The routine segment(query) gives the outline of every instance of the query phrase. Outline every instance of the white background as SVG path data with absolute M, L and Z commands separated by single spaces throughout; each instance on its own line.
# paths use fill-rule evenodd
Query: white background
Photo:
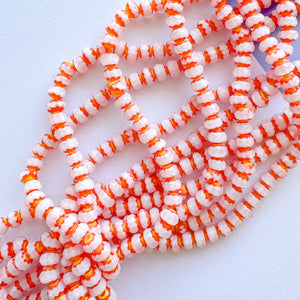
M 293 300 L 300 299 L 300 254 L 299 221 L 300 199 L 299 182 L 300 168 L 296 167 L 272 192 L 269 197 L 263 200 L 262 205 L 247 222 L 230 237 L 208 247 L 174 255 L 170 253 L 163 254 L 156 252 L 136 256 L 123 262 L 121 274 L 112 284 L 117 291 L 119 300 L 154 299 L 209 299 L 272 299 L 276 300 L 285 299 Z M 81 54 L 81 49 L 87 46 L 96 46 L 104 32 L 104 24 L 111 19 L 116 11 L 124 8 L 125 1 L 116 0 L 104 1 L 33 1 L 2 1 L 0 3 L 0 71 L 0 99 L 1 107 L 0 130 L 1 199 L 0 216 L 6 216 L 11 210 L 20 208 L 24 200 L 22 186 L 18 181 L 18 173 L 24 169 L 24 162 L 31 154 L 32 147 L 48 129 L 46 106 L 48 100 L 47 91 L 60 63 Z M 141 107 L 142 112 L 153 120 L 158 121 L 179 109 L 179 105 L 185 103 L 191 94 L 187 81 L 182 76 L 179 80 L 172 80 L 133 93 L 134 99 Z M 106 140 L 115 132 L 119 132 L 129 125 L 122 118 L 122 113 L 111 105 L 75 133 L 81 142 L 80 150 L 86 155 L 89 148 Z M 45 168 L 41 176 L 46 193 L 58 203 L 63 196 L 63 190 L 68 181 L 68 168 L 63 163 L 63 156 L 56 151 L 46 159 Z M 130 26 L 121 37 L 136 45 L 168 40 L 168 30 L 164 24 L 164 14 L 150 20 L 138 21 Z M 104 85 L 101 65 L 97 64 L 84 76 L 75 78 L 66 98 L 69 112 Z M 93 178 L 105 182 L 117 176 L 122 170 L 128 170 L 132 163 L 139 161 L 147 152 L 141 144 L 128 147 L 114 158 L 99 166 Z M 228 61 L 209 68 L 205 74 L 210 79 L 212 89 L 222 82 L 228 84 L 231 80 L 232 61 Z M 197 5 L 184 11 L 188 18 L 187 27 L 192 28 L 200 18 L 207 17 L 211 11 L 206 5 Z M 37 237 L 45 230 L 44 223 L 30 223 L 17 230 L 9 232 L 11 236 Z M 182 130 L 166 140 L 172 144 L 195 129 L 200 120 L 196 118 L 186 130 Z M 265 116 L 270 118 L 272 112 L 279 111 L 286 105 L 279 97 L 272 101 L 273 107 L 260 113 L 260 117 Z M 122 64 L 126 73 L 141 70 L 141 66 Z M 224 32 L 209 39 L 206 45 L 214 44 L 224 36 Z M 260 68 L 256 64 L 255 71 L 260 72 Z M 148 65 L 153 66 L 156 62 L 150 61 Z

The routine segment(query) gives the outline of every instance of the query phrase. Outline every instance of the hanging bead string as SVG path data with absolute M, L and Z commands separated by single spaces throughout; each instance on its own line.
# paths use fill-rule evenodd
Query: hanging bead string
M 49 90 L 50 101 L 47 106 L 51 129 L 33 149 L 33 156 L 26 161 L 26 169 L 19 177 L 24 184 L 25 204 L 19 211 L 13 211 L 5 218 L 0 218 L 0 236 L 5 235 L 9 228 L 16 228 L 34 219 L 44 220 L 49 228 L 38 241 L 21 238 L 3 244 L 0 250 L 2 265 L 0 272 L 0 299 L 116 299 L 116 295 L 109 283 L 120 273 L 120 261 L 148 248 L 163 251 L 171 249 L 175 252 L 195 246 L 201 247 L 228 235 L 252 214 L 253 210 L 275 185 L 278 179 L 284 177 L 300 158 L 299 127 L 300 110 L 299 87 L 300 62 L 291 63 L 288 58 L 294 50 L 291 43 L 299 37 L 295 28 L 300 7 L 298 1 L 279 0 L 269 17 L 262 15 L 261 10 L 270 6 L 272 1 L 242 0 L 234 8 L 224 0 L 214 0 L 210 3 L 216 12 L 210 19 L 198 21 L 196 28 L 188 32 L 184 26 L 183 7 L 199 1 L 162 0 L 144 1 L 139 4 L 130 1 L 106 27 L 106 33 L 97 48 L 87 48 L 71 62 L 63 62 Z M 195 93 L 181 109 L 159 123 L 154 123 L 140 113 L 139 107 L 132 102 L 131 91 L 177 76 L 182 72 L 191 80 L 190 86 Z M 116 107 L 122 109 L 124 118 L 132 122 L 132 126 L 90 150 L 87 159 L 78 151 L 79 142 L 74 135 L 76 128 L 103 109 L 110 101 L 114 101 Z M 58 146 L 65 155 L 73 183 L 65 189 L 65 197 L 57 207 L 44 193 L 38 176 L 47 154 Z M 166 24 L 170 29 L 170 42 L 151 45 L 132 46 L 118 39 L 122 30 L 136 18 L 149 17 L 156 13 L 167 14 Z M 107 85 L 69 115 L 64 112 L 66 90 L 75 74 L 83 74 L 99 60 L 103 66 Z M 95 182 L 89 177 L 94 171 L 96 166 L 123 149 L 127 144 L 136 142 L 148 145 L 149 156 L 106 184 Z M 233 73 L 234 81 L 228 86 L 220 86 L 214 91 L 209 88 L 209 82 L 203 76 L 204 66 L 232 57 L 235 65 Z M 281 114 L 277 114 L 253 128 L 251 123 L 257 109 L 267 106 L 280 87 L 283 91 L 283 98 L 291 105 Z M 204 116 L 204 121 L 187 139 L 172 147 L 166 144 L 164 136 L 182 127 L 199 113 Z M 121 57 L 132 63 L 138 60 L 173 58 L 165 64 L 159 64 L 125 77 L 117 64 Z M 252 79 L 250 69 L 252 61 L 251 56 L 255 48 L 254 41 L 259 43 L 258 48 L 267 54 L 266 60 L 272 67 L 265 73 Z M 221 30 L 228 30 L 231 38 L 226 42 L 199 52 L 193 50 L 193 45 L 201 43 L 205 37 Z M 249 193 L 244 193 L 257 166 L 282 150 L 282 156 L 260 178 Z M 234 126 L 236 138 L 227 139 L 226 128 Z M 184 180 L 184 175 L 201 174 L 197 179 Z M 269 36 L 279 26 L 278 39 Z M 227 108 L 221 109 L 225 103 Z

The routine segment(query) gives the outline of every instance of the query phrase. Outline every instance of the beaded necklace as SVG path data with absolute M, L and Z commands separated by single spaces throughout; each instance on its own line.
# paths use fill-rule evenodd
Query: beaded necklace
M 115 19 L 106 26 L 106 33 L 97 48 L 87 48 L 71 62 L 63 62 L 48 93 L 50 97 L 48 105 L 50 130 L 33 149 L 33 156 L 26 161 L 26 170 L 21 173 L 20 180 L 24 183 L 25 205 L 0 220 L 0 236 L 5 235 L 9 228 L 16 228 L 34 219 L 44 221 L 50 229 L 37 240 L 17 239 L 1 246 L 0 257 L 3 262 L 0 272 L 0 299 L 116 299 L 116 294 L 109 284 L 120 273 L 120 263 L 127 257 L 152 249 L 177 251 L 195 246 L 202 247 L 229 235 L 247 219 L 273 186 L 293 168 L 300 157 L 299 131 L 300 109 L 299 75 L 300 61 L 290 62 L 289 57 L 293 50 L 291 43 L 299 37 L 295 29 L 300 3 L 287 0 L 279 0 L 268 18 L 260 12 L 274 3 L 270 1 L 243 0 L 233 7 L 224 0 L 214 0 L 210 2 L 216 13 L 209 19 L 199 21 L 196 28 L 188 32 L 182 12 L 184 7 L 198 0 L 143 0 L 138 4 L 131 1 L 126 4 L 125 9 L 117 12 Z M 181 74 L 189 79 L 193 95 L 180 111 L 159 123 L 151 122 L 133 102 L 131 91 Z M 111 101 L 122 110 L 124 118 L 133 125 L 92 150 L 86 158 L 78 151 L 79 141 L 74 136 L 75 129 L 105 107 Z M 66 196 L 57 207 L 43 192 L 39 174 L 48 152 L 57 147 L 65 154 L 65 160 L 70 169 L 72 184 L 65 189 Z M 136 47 L 118 39 L 122 30 L 136 18 L 150 17 L 157 13 L 164 13 L 170 32 L 170 42 Z M 106 184 L 92 180 L 90 176 L 106 157 L 112 157 L 129 143 L 145 143 L 150 155 Z M 67 88 L 76 74 L 83 74 L 99 60 L 104 67 L 105 87 L 97 92 L 69 115 L 64 112 Z M 229 86 L 220 86 L 213 91 L 203 73 L 205 66 L 233 56 L 235 67 L 233 72 L 234 80 Z M 279 89 L 283 89 L 282 98 L 289 103 L 289 108 L 254 127 L 251 122 L 257 110 L 268 105 L 270 97 L 278 93 Z M 198 114 L 202 114 L 204 120 L 193 133 L 173 147 L 167 145 L 164 136 L 184 126 Z M 118 65 L 121 57 L 131 62 L 153 58 L 160 60 L 171 57 L 166 64 L 161 63 L 125 77 Z M 227 29 L 231 38 L 226 42 L 199 52 L 192 49 L 211 33 Z M 261 52 L 266 53 L 266 61 L 271 67 L 265 74 L 252 78 L 250 70 L 255 43 Z M 282 156 L 257 181 L 250 192 L 244 192 L 249 188 L 251 175 L 255 174 L 256 166 L 277 153 L 284 148 Z M 184 181 L 183 177 L 197 171 L 201 177 Z M 226 130 L 233 126 L 236 137 L 229 139 Z M 269 35 L 279 26 L 278 39 Z M 221 108 L 223 103 L 228 104 L 226 111 Z

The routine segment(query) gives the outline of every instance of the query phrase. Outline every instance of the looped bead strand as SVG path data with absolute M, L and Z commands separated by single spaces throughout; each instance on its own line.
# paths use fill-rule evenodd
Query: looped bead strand
M 214 0 L 210 2 L 215 12 L 210 18 L 199 20 L 196 27 L 188 32 L 182 14 L 184 7 L 198 2 L 198 0 L 143 0 L 138 4 L 130 0 L 106 27 L 106 33 L 97 47 L 85 49 L 70 62 L 63 62 L 48 91 L 50 100 L 47 105 L 50 129 L 33 148 L 31 157 L 26 160 L 26 169 L 20 175 L 25 195 L 24 206 L 0 219 L 0 237 L 6 235 L 9 229 L 15 229 L 32 220 L 44 221 L 49 228 L 38 240 L 17 239 L 3 244 L 0 249 L 0 299 L 47 299 L 116 300 L 116 294 L 109 284 L 120 273 L 120 262 L 150 248 L 163 252 L 170 249 L 176 253 L 182 249 L 188 250 L 195 246 L 202 247 L 229 235 L 249 217 L 280 179 L 286 176 L 300 157 L 299 129 L 300 119 L 299 83 L 300 61 L 291 62 L 289 58 L 294 49 L 291 43 L 299 37 L 296 28 L 300 4 L 289 0 L 265 1 L 239 0 L 236 6 L 229 5 L 226 0 Z M 195 94 L 172 115 L 158 123 L 151 122 L 133 102 L 132 91 L 179 76 L 182 72 L 190 81 L 190 88 Z M 124 118 L 132 125 L 89 151 L 87 157 L 78 151 L 80 141 L 75 137 L 76 129 L 104 108 L 111 99 L 123 112 Z M 149 18 L 158 13 L 166 13 L 166 25 L 170 28 L 170 41 L 149 45 L 133 46 L 119 39 L 123 29 L 138 18 Z M 65 196 L 58 205 L 45 194 L 39 176 L 48 153 L 58 147 L 65 156 L 65 162 L 70 168 L 71 185 L 65 187 Z M 148 145 L 149 155 L 106 184 L 90 179 L 97 165 L 121 151 L 128 145 L 136 142 Z M 69 114 L 65 113 L 65 98 L 68 87 L 75 76 L 82 76 L 99 60 L 104 67 L 104 74 L 107 84 Z M 233 82 L 212 90 L 203 74 L 207 66 L 230 57 L 234 60 Z M 251 124 L 258 110 L 271 104 L 271 97 L 277 94 L 283 88 L 283 99 L 289 103 L 289 108 L 261 122 L 255 127 Z M 200 113 L 205 120 L 185 139 L 172 146 L 167 145 L 165 136 L 183 127 Z M 125 77 L 119 65 L 120 58 L 130 63 L 152 59 L 165 61 Z M 251 56 L 257 46 L 261 52 L 266 53 L 266 61 L 271 67 L 266 72 L 253 78 L 250 71 L 252 60 Z M 229 31 L 231 39 L 199 52 L 194 50 L 206 37 L 222 30 Z M 257 166 L 266 162 L 272 156 L 276 156 L 280 151 L 284 152 L 254 184 L 251 178 Z M 269 17 L 263 15 L 262 10 L 274 5 Z M 235 137 L 227 137 L 228 128 L 234 126 Z M 280 27 L 277 37 L 269 35 Z

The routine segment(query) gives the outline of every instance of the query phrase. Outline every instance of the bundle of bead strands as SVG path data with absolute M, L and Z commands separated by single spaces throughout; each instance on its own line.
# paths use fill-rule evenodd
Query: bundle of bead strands
M 87 48 L 70 62 L 63 62 L 49 90 L 50 99 L 48 105 L 50 129 L 33 148 L 33 156 L 26 161 L 26 170 L 21 173 L 20 180 L 24 183 L 25 205 L 18 211 L 14 211 L 0 221 L 0 236 L 28 221 L 39 220 L 50 228 L 37 240 L 17 239 L 2 245 L 0 252 L 2 263 L 0 273 L 0 299 L 81 299 L 116 299 L 116 294 L 109 284 L 120 273 L 120 264 L 126 258 L 149 249 L 177 251 L 195 246 L 202 247 L 229 235 L 247 219 L 280 178 L 284 178 L 300 157 L 299 129 L 300 121 L 300 96 L 299 85 L 300 62 L 290 62 L 289 57 L 293 50 L 291 43 L 299 37 L 295 29 L 300 3 L 284 0 L 278 2 L 245 0 L 232 7 L 225 1 L 214 0 L 206 4 L 213 6 L 215 14 L 206 20 L 200 20 L 196 28 L 188 32 L 185 28 L 185 19 L 182 14 L 184 7 L 198 1 L 188 0 L 184 1 L 144 0 L 139 3 L 129 2 L 106 27 L 106 33 L 96 48 Z M 189 79 L 193 95 L 180 110 L 158 124 L 143 116 L 137 104 L 133 104 L 132 91 L 159 82 L 182 73 Z M 86 158 L 78 151 L 79 141 L 74 135 L 78 127 L 105 107 L 111 101 L 122 110 L 124 117 L 132 126 L 91 150 Z M 58 206 L 44 193 L 39 178 L 44 158 L 57 146 L 65 155 L 73 184 L 65 188 L 65 197 Z M 120 40 L 121 31 L 136 18 L 148 18 L 157 13 L 164 13 L 171 40 L 165 43 L 136 47 Z M 64 112 L 67 88 L 76 74 L 83 74 L 98 60 L 104 67 L 105 86 L 69 115 Z M 92 180 L 90 176 L 98 165 L 131 143 L 142 143 L 148 147 L 149 155 L 106 184 Z M 213 91 L 204 75 L 205 66 L 231 57 L 235 65 L 233 73 L 234 81 Z M 282 88 L 282 98 L 290 104 L 287 109 L 266 119 L 258 126 L 251 125 L 257 111 L 267 106 L 271 97 L 278 93 Z M 182 127 L 200 113 L 205 120 L 184 140 L 171 147 L 166 144 L 164 137 Z M 120 58 L 133 62 L 150 58 L 158 60 L 169 59 L 165 65 L 161 63 L 125 77 L 118 66 Z M 211 34 L 223 30 L 230 32 L 230 39 L 203 52 L 195 51 L 194 46 Z M 270 67 L 266 73 L 253 78 L 250 72 L 251 56 L 256 47 L 265 54 Z M 256 167 L 281 151 L 282 155 L 257 181 L 248 193 L 251 176 L 255 174 Z M 274 8 L 269 18 L 260 12 L 272 4 Z M 185 181 L 185 175 L 190 175 L 195 171 L 201 175 Z M 228 138 L 227 133 L 230 128 L 234 128 L 235 138 Z M 278 35 L 270 36 L 276 28 L 280 28 Z

